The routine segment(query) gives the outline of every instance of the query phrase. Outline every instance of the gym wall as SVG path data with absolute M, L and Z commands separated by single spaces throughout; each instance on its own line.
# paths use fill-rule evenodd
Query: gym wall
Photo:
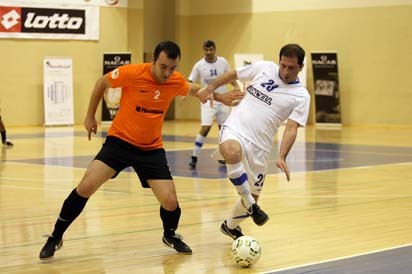
M 2 115 L 7 127 L 25 125 L 40 125 L 44 124 L 43 109 L 43 71 L 42 62 L 44 56 L 69 56 L 73 58 L 74 101 L 75 123 L 82 124 L 88 104 L 89 97 L 95 82 L 102 73 L 102 57 L 104 52 L 128 51 L 132 53 L 132 62 L 143 62 L 143 52 L 150 50 L 146 41 L 168 39 L 173 35 L 182 48 L 182 59 L 178 69 L 187 77 L 194 63 L 203 56 L 201 45 L 205 39 L 214 39 L 217 44 L 217 54 L 226 58 L 233 68 L 235 53 L 262 53 L 267 60 L 278 61 L 278 51 L 283 44 L 294 42 L 302 45 L 307 53 L 307 86 L 313 96 L 313 83 L 310 56 L 310 51 L 336 51 L 338 56 L 343 125 L 412 125 L 412 83 L 409 78 L 412 61 L 412 29 L 410 25 L 412 14 L 412 0 L 366 0 L 362 1 L 350 0 L 298 0 L 291 2 L 280 0 L 209 0 L 206 6 L 204 1 L 176 0 L 173 5 L 165 5 L 164 0 L 128 1 L 128 8 L 114 7 L 100 7 L 100 41 L 43 40 L 23 39 L 0 39 L 0 77 L 2 85 L 0 92 Z M 188 98 L 182 105 L 179 99 L 174 102 L 176 119 L 200 119 L 199 102 L 194 98 Z M 168 30 L 160 35 L 153 33 L 153 25 L 165 26 L 170 18 L 164 14 L 175 14 L 174 30 Z M 144 17 L 146 1 L 155 1 L 161 16 Z M 314 121 L 313 101 L 309 123 Z

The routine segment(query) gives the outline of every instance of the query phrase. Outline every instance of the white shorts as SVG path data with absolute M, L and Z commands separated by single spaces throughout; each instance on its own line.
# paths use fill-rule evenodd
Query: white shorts
M 223 125 L 223 124 L 226 120 L 230 112 L 230 107 L 227 106 L 223 104 L 214 102 L 213 108 L 210 107 L 210 103 L 209 101 L 205 102 L 207 103 L 201 104 L 201 125 L 204 126 L 212 126 L 214 117 L 216 117 L 216 121 L 218 125 Z
M 241 145 L 242 151 L 242 162 L 245 168 L 248 178 L 248 182 L 250 186 L 251 192 L 256 195 L 260 195 L 262 190 L 266 173 L 267 164 L 268 164 L 270 156 L 270 152 L 263 150 L 235 132 L 231 129 L 225 126 L 223 126 L 220 132 L 220 138 L 219 142 L 220 144 L 227 140 L 235 140 Z

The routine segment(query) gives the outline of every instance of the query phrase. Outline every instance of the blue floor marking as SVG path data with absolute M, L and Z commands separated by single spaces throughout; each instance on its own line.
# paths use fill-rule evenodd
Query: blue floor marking
M 296 143 L 289 154 L 287 159 L 291 173 L 297 172 L 343 168 L 348 168 L 398 163 L 407 162 L 412 162 L 412 147 L 396 147 L 376 146 L 354 145 L 343 145 L 328 143 Z M 219 178 L 226 178 L 226 168 L 220 164 L 210 156 L 216 149 L 202 149 L 196 170 L 191 170 L 188 165 L 192 150 L 186 150 L 168 151 L 167 154 L 169 165 L 174 176 L 216 179 Z M 89 156 L 55 157 L 31 159 L 13 160 L 13 162 L 17 162 L 56 166 L 86 168 L 95 155 Z M 272 152 L 267 174 L 280 173 L 275 164 L 277 150 Z M 189 141 L 188 137 L 165 136 L 163 140 L 174 141 Z M 126 171 L 133 171 L 130 168 Z M 193 142 L 193 137 L 189 140 Z

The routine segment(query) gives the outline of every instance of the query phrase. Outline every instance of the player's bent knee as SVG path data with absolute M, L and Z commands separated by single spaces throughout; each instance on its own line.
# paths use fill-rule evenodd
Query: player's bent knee
M 178 206 L 177 198 L 175 197 L 169 197 L 161 201 L 161 206 L 165 209 L 169 211 L 174 211 Z
M 77 187 L 77 193 L 81 196 L 85 198 L 88 198 L 96 192 L 102 184 L 102 183 L 99 182 L 99 183 L 88 180 L 87 180 L 84 178 Z
M 239 162 L 242 160 L 242 156 L 241 151 L 233 150 L 229 149 L 220 149 L 221 153 L 226 161 L 226 162 L 230 164 Z

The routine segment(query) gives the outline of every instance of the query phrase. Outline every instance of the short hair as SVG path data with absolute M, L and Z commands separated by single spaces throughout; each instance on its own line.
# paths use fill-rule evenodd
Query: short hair
M 298 64 L 301 66 L 303 63 L 305 56 L 305 52 L 303 48 L 297 44 L 286 44 L 288 45 L 283 46 L 280 51 L 279 54 L 279 60 L 280 60 L 282 56 L 289 57 L 294 58 L 292 57 L 297 57 L 298 60 Z
M 216 48 L 215 42 L 211 40 L 206 40 L 205 42 L 204 40 L 203 47 L 204 48 L 209 48 L 211 47 Z
M 166 56 L 170 59 L 176 60 L 175 59 L 179 58 L 180 61 L 181 56 L 181 52 L 179 47 L 178 44 L 172 41 L 162 41 L 164 42 L 160 42 L 156 47 L 154 53 L 154 60 L 155 62 L 158 58 L 161 52 L 165 52 Z

